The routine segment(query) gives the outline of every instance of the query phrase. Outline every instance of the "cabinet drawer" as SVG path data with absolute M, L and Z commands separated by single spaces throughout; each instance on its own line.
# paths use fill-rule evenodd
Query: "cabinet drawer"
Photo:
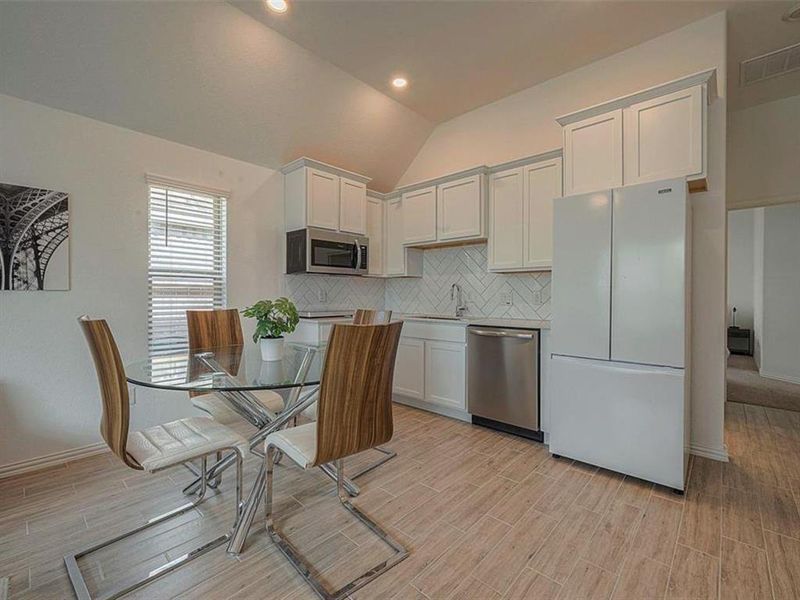
M 404 320 L 402 334 L 403 338 L 413 338 L 429 340 L 462 343 L 466 343 L 466 325 L 462 323 L 454 324 L 441 323 L 425 321 Z

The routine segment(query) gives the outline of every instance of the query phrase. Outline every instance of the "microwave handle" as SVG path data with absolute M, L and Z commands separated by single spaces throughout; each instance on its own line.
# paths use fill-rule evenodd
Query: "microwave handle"
M 354 241 L 356 252 L 356 262 L 354 266 L 357 270 L 361 268 L 361 264 L 362 256 L 361 246 L 359 240 L 356 238 Z

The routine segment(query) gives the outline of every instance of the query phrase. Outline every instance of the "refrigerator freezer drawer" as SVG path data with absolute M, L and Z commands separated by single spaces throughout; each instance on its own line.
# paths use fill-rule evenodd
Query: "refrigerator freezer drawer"
M 550 449 L 553 453 L 678 489 L 684 489 L 685 471 L 684 400 L 684 370 L 557 356 L 553 356 L 551 363 L 551 377 L 552 419 Z

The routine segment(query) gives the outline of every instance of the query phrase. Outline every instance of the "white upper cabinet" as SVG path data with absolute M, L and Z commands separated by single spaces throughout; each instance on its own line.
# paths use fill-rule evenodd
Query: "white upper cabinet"
M 411 244 L 435 242 L 437 238 L 437 190 L 436 185 L 407 192 L 402 194 L 403 230 L 403 243 Z
M 712 69 L 682 78 L 558 118 L 563 128 L 564 150 L 564 196 L 677 177 L 686 177 L 691 191 L 707 190 L 706 172 L 707 158 L 707 105 L 714 100 L 716 92 L 716 71 Z
M 524 212 L 524 267 L 531 270 L 552 268 L 553 246 L 553 206 L 555 199 L 562 196 L 562 158 L 553 159 L 533 164 L 524 168 L 525 193 Z
M 485 179 L 483 175 L 478 174 L 438 185 L 437 196 L 437 241 L 452 241 L 480 237 L 484 236 L 485 209 L 484 194 Z
M 626 185 L 659 180 L 680 176 L 705 177 L 705 158 L 704 91 L 701 85 L 632 105 L 624 110 L 624 168 Z
M 363 235 L 367 235 L 367 207 L 366 184 L 364 183 L 344 178 L 340 178 L 339 228 L 339 231 Z
M 339 230 L 339 209 L 340 185 L 338 176 L 308 167 L 306 171 L 307 181 L 307 203 L 308 209 L 306 226 L 336 230 Z
M 489 270 L 517 270 L 523 267 L 525 221 L 524 216 L 524 169 L 520 167 L 491 174 L 489 182 L 489 213 L 488 265 Z
M 525 271 L 548 270 L 552 268 L 553 220 L 553 201 L 562 195 L 562 161 L 557 151 L 546 155 L 530 158 L 532 162 L 523 166 L 495 172 L 490 176 L 489 193 L 490 218 L 489 229 L 488 265 L 489 271 Z
M 622 110 L 617 110 L 565 125 L 563 131 L 565 169 L 564 192 L 569 195 L 622 186 L 623 182 L 623 142 L 622 131 L 623 123 Z
M 283 167 L 281 171 L 284 175 L 285 231 L 291 231 L 307 227 L 314 227 L 362 235 L 366 234 L 367 222 L 366 184 L 369 178 L 317 161 L 303 157 Z
M 367 229 L 366 233 L 369 239 L 368 258 L 368 274 L 374 276 L 380 276 L 385 274 L 384 265 L 384 253 L 385 237 L 384 233 L 386 204 L 383 200 L 371 197 L 367 197 Z
M 423 257 L 422 250 L 406 248 L 403 244 L 404 226 L 404 208 L 400 196 L 385 201 L 384 252 L 384 274 L 388 277 L 422 277 Z

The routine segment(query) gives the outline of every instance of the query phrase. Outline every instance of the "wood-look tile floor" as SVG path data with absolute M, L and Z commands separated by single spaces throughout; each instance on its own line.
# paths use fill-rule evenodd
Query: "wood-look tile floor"
M 410 557 L 353 596 L 358 599 L 389 598 L 443 599 L 652 598 L 800 598 L 800 413 L 729 402 L 725 429 L 732 462 L 725 464 L 695 457 L 685 498 L 649 484 L 567 460 L 552 459 L 544 446 L 400 406 L 396 410 L 396 434 L 390 445 L 400 456 L 359 479 L 363 492 L 355 502 L 410 547 Z M 11 598 L 72 598 L 62 555 L 83 548 L 182 502 L 179 487 L 189 476 L 182 468 L 158 475 L 135 473 L 104 454 L 44 471 L 0 481 L 0 576 L 11 576 Z M 280 465 L 276 473 L 278 525 L 301 551 L 306 552 L 330 585 L 340 584 L 383 559 L 389 552 L 337 505 L 331 482 L 320 474 Z M 137 598 L 260 598 L 296 600 L 315 596 L 265 536 L 260 522 L 239 559 L 232 559 L 220 548 L 131 595 Z M 143 573 L 224 531 L 231 524 L 231 477 L 225 478 L 221 493 L 210 498 L 199 510 L 82 561 L 92 591 L 103 592 L 123 573 Z M 248 460 L 246 483 L 250 485 L 258 463 Z

